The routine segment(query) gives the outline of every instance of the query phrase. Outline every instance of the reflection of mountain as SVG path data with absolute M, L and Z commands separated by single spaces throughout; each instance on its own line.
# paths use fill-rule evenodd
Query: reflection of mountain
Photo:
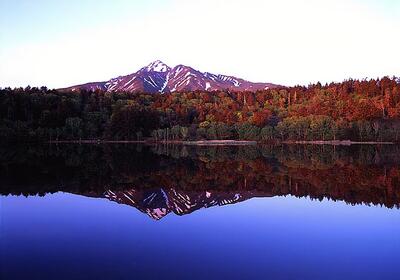
M 135 190 L 135 189 L 120 191 L 113 191 L 109 190 L 104 193 L 104 196 L 110 200 L 123 204 L 135 207 L 155 220 L 159 220 L 171 212 L 175 213 L 177 215 L 182 215 L 189 214 L 197 210 L 214 206 L 220 206 L 237 203 L 251 198 L 261 196 L 265 197 L 269 194 L 262 194 L 255 192 L 248 191 L 236 192 L 206 191 L 186 191 L 171 189 L 161 189 L 143 190 Z

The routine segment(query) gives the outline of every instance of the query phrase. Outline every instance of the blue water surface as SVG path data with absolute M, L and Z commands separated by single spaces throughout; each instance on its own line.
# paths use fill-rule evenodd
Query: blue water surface
M 286 197 L 256 198 L 237 204 L 203 209 L 184 216 L 178 216 L 172 213 L 157 222 L 134 208 L 106 200 L 63 193 L 56 193 L 40 197 L 6 196 L 1 198 L 1 279 L 224 279 L 400 279 L 400 210 L 375 206 L 371 207 L 364 205 L 351 206 L 341 202 L 315 201 L 305 198 Z

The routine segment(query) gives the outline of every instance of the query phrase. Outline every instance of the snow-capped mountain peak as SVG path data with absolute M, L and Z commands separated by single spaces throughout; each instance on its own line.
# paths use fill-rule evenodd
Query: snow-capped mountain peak
M 171 68 L 161 61 L 159 60 L 157 60 L 151 63 L 147 66 L 144 69 L 149 72 L 168 72 Z
M 253 91 L 266 89 L 276 87 L 276 84 L 266 83 L 255 83 L 234 77 L 220 74 L 214 74 L 207 72 L 201 72 L 191 67 L 187 66 L 181 64 L 171 68 L 160 60 L 156 60 L 138 71 L 132 74 L 111 79 L 106 82 L 89 83 L 64 89 L 71 91 L 88 90 L 92 91 L 99 90 L 111 92 L 136 92 L 159 93 L 191 91 L 201 90 L 202 91 L 216 91 L 220 90 L 241 91 Z

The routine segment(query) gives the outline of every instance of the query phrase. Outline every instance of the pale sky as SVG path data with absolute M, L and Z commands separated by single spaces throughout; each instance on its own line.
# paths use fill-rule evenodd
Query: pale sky
M 323 82 L 340 81 L 350 78 L 373 78 L 385 76 L 400 76 L 400 0 L 282 0 L 278 1 L 258 0 L 124 0 L 71 0 L 67 1 L 41 0 L 0 0 L 0 87 L 37 86 L 45 85 L 51 88 L 64 87 L 87 82 L 108 80 L 116 76 L 130 74 L 153 61 L 159 59 L 172 67 L 178 64 L 188 65 L 201 71 L 231 75 L 255 82 L 271 82 L 284 85 L 307 84 L 319 81 Z

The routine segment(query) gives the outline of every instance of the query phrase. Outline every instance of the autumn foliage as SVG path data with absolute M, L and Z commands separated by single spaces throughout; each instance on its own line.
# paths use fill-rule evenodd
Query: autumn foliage
M 133 140 L 151 138 L 158 140 L 217 139 L 247 139 L 264 141 L 277 140 L 325 140 L 398 141 L 400 129 L 400 83 L 398 78 L 385 77 L 381 79 L 361 80 L 351 80 L 323 85 L 319 83 L 306 86 L 283 87 L 253 92 L 231 92 L 227 91 L 207 92 L 178 92 L 165 94 L 90 92 L 60 92 L 46 88 L 0 89 L 0 139 L 86 139 L 101 138 L 121 140 Z

